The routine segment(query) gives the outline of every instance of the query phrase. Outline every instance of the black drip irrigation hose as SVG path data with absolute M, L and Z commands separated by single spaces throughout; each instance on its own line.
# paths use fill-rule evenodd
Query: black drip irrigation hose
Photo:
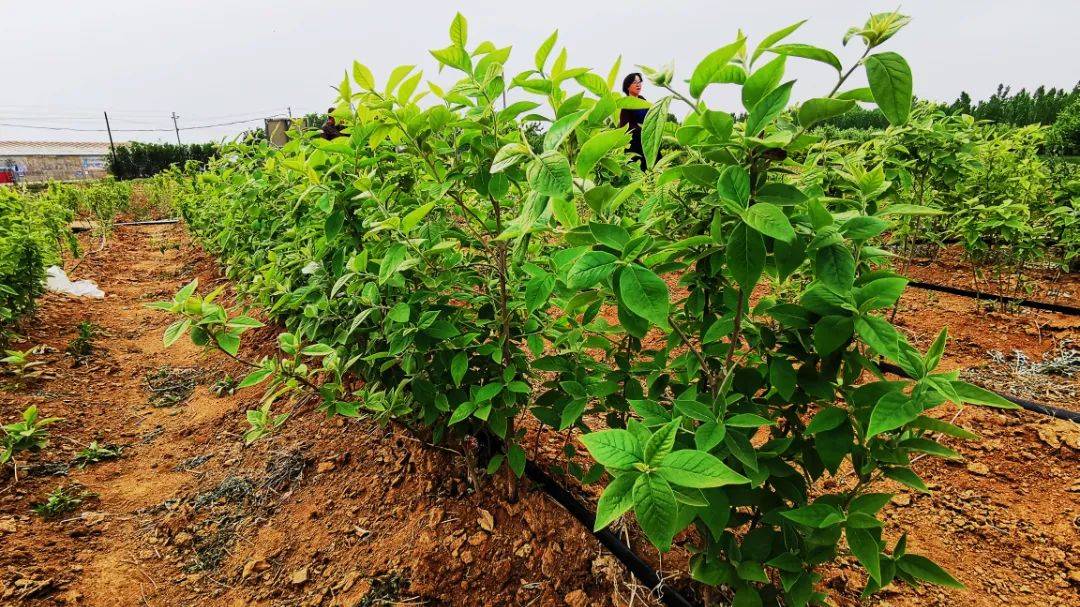
M 912 280 L 908 282 L 908 286 L 925 290 L 941 292 L 981 300 L 998 301 L 1020 306 L 1048 311 L 1074 316 L 1080 316 L 1080 308 L 1059 304 L 1036 301 L 1004 295 L 997 295 L 937 284 Z
M 178 223 L 180 220 L 176 218 L 170 219 L 155 220 L 143 221 L 121 222 L 113 224 L 115 226 L 113 227 L 126 226 L 161 225 Z
M 1073 411 L 1015 397 L 990 390 L 990 391 L 1007 400 L 1021 407 L 1026 410 L 1038 413 L 1059 419 L 1080 423 L 1080 412 Z M 883 362 L 878 364 L 882 371 L 902 377 L 911 377 L 901 368 L 886 362 Z
M 665 584 L 658 573 L 627 546 L 609 529 L 594 531 L 595 515 L 586 507 L 532 461 L 526 461 L 525 476 L 528 478 L 568 511 L 641 582 L 652 590 L 657 591 L 663 604 L 669 607 L 699 607 L 673 588 Z

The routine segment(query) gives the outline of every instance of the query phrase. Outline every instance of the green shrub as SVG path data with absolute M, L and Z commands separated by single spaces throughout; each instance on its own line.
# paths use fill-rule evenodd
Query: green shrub
M 897 580 L 960 584 L 924 557 L 906 553 L 906 539 L 887 545 L 878 513 L 892 497 L 879 489 L 885 478 L 924 492 L 927 488 L 910 466 L 918 454 L 958 458 L 938 437 L 972 435 L 928 414 L 946 401 L 1012 408 L 1012 404 L 938 369 L 947 332 L 921 353 L 880 314 L 899 299 L 907 280 L 882 268 L 889 256 L 874 245 L 898 218 L 936 212 L 903 199 L 866 148 L 841 160 L 837 145 L 808 134 L 809 128 L 874 100 L 893 129 L 908 124 L 912 106 L 912 74 L 901 55 L 876 50 L 909 21 L 897 13 L 882 13 L 847 34 L 864 42 L 863 58 L 847 70 L 829 50 L 784 42 L 802 23 L 777 31 L 752 50 L 743 36 L 709 54 L 690 74 L 688 94 L 675 89 L 673 69 L 645 70 L 661 92 L 651 105 L 614 92 L 619 63 L 605 76 L 571 65 L 553 34 L 535 54 L 535 67 L 513 76 L 503 71 L 511 49 L 484 42 L 469 49 L 467 23 L 459 14 L 450 25 L 450 44 L 430 53 L 460 79 L 447 86 L 428 84 L 438 102 L 418 105 L 421 75 L 411 66 L 396 68 L 382 84 L 359 62 L 339 85 L 336 111 L 349 135 L 329 142 L 309 133 L 276 150 L 263 143 L 229 147 L 205 172 L 181 178 L 176 199 L 185 220 L 220 261 L 239 292 L 285 324 L 278 357 L 248 360 L 240 354 L 241 335 L 260 323 L 231 313 L 193 283 L 154 307 L 180 317 L 164 332 L 167 346 L 187 333 L 196 345 L 216 347 L 254 368 L 237 386 L 267 385 L 261 408 L 249 413 L 252 441 L 285 421 L 269 406 L 294 390 L 317 391 L 328 414 L 362 415 L 401 424 L 429 440 L 457 442 L 491 474 L 524 469 L 523 421 L 580 436 L 596 465 L 568 468 L 585 483 L 608 479 L 598 506 L 598 528 L 632 511 L 643 534 L 662 552 L 682 533 L 696 581 L 733 590 L 736 604 L 823 602 L 816 566 L 834 560 L 845 546 L 868 570 L 867 594 Z M 794 81 L 784 81 L 785 63 L 800 58 L 824 62 L 838 70 L 836 86 L 788 111 Z M 648 106 L 641 136 L 648 169 L 643 173 L 624 151 L 631 137 L 615 122 L 619 109 Z M 746 118 L 706 107 L 701 95 L 713 85 L 739 85 Z M 881 357 L 903 368 L 913 379 L 887 380 L 876 363 Z M 870 87 L 842 90 L 856 68 L 864 68 Z M 684 101 L 692 110 L 682 124 L 669 120 L 670 105 Z M 522 123 L 544 121 L 543 137 L 530 139 Z M 529 99 L 503 105 L 506 89 Z

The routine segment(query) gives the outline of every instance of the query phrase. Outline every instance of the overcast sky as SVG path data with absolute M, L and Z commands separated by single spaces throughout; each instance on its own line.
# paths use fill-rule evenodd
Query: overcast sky
M 273 0 L 100 0 L 96 2 L 0 0 L 0 123 L 103 130 L 102 110 L 109 110 L 116 140 L 176 141 L 174 132 L 127 132 L 123 129 L 172 129 L 171 111 L 178 112 L 180 128 L 256 118 L 254 122 L 180 132 L 184 142 L 215 140 L 260 124 L 262 117 L 292 110 L 296 114 L 324 109 L 335 95 L 332 89 L 355 58 L 371 67 L 381 82 L 396 64 L 417 64 L 437 83 L 453 82 L 450 73 L 439 74 L 427 50 L 448 45 L 447 26 L 457 9 L 469 20 L 469 47 L 484 39 L 515 47 L 508 66 L 511 74 L 531 66 L 534 49 L 557 27 L 572 66 L 587 66 L 605 74 L 621 53 L 625 73 L 635 64 L 658 66 L 674 59 L 680 83 L 704 55 L 733 40 L 740 26 L 753 44 L 769 33 L 804 17 L 810 20 L 789 40 L 828 47 L 848 63 L 858 56 L 858 42 L 844 50 L 840 40 L 848 26 L 862 24 L 870 12 L 892 10 L 899 1 L 817 1 L 544 0 L 537 2 L 357 0 L 285 2 Z M 1018 88 L 1045 85 L 1071 88 L 1080 78 L 1080 0 L 904 0 L 901 10 L 915 20 L 887 45 L 907 57 L 914 71 L 917 96 L 951 101 L 964 89 L 977 99 L 990 96 L 1000 81 Z M 794 97 L 802 99 L 826 93 L 836 77 L 829 67 L 798 60 L 789 63 L 788 75 L 799 79 Z M 105 132 L 44 130 L 0 126 L 0 140 L 108 140 Z M 714 85 L 707 96 L 713 107 L 738 110 L 737 96 Z M 660 95 L 646 86 L 646 98 Z

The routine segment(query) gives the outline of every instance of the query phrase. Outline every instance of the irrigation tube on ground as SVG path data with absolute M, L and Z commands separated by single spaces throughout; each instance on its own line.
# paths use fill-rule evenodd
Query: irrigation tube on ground
M 1027 410 L 1056 418 L 1080 423 L 1080 412 L 1060 408 L 1015 397 L 995 391 L 991 390 L 990 391 L 1007 400 L 1014 403 Z M 911 378 L 904 370 L 890 363 L 883 362 L 878 364 L 882 371 L 903 377 Z
M 669 585 L 663 585 L 662 580 L 656 571 L 636 554 L 611 531 L 607 529 L 594 532 L 595 515 L 532 461 L 526 461 L 525 475 L 568 511 L 610 551 L 634 576 L 651 589 L 659 589 L 661 601 L 668 607 L 699 607 Z
M 113 224 L 115 226 L 131 226 L 154 225 L 174 224 L 179 222 L 180 220 L 176 218 L 170 219 L 155 220 L 143 221 L 121 222 Z
M 908 286 L 925 290 L 935 291 L 977 299 L 991 301 L 1001 301 L 1021 306 L 1075 316 L 1080 316 L 1080 308 L 1066 305 L 1042 302 L 1003 295 L 995 295 L 954 287 L 912 280 L 908 282 Z

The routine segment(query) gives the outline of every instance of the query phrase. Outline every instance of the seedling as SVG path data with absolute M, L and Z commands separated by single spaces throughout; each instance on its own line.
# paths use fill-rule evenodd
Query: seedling
M 284 413 L 275 415 L 270 411 L 270 402 L 265 402 L 258 410 L 248 410 L 246 413 L 247 420 L 251 427 L 244 435 L 244 440 L 246 444 L 251 444 L 263 437 L 271 434 L 281 426 L 289 417 L 289 413 Z
M 92 323 L 88 321 L 81 321 L 77 327 L 78 335 L 68 343 L 67 352 L 75 358 L 78 364 L 92 354 L 95 348 L 94 341 L 99 332 L 98 328 Z
M 27 381 L 41 377 L 45 371 L 46 361 L 34 360 L 33 356 L 41 353 L 40 347 L 35 347 L 23 351 L 15 350 L 5 350 L 7 356 L 0 358 L 0 362 L 4 365 L 4 371 L 8 374 L 14 376 L 16 383 L 20 384 Z
M 80 468 L 84 468 L 89 465 L 98 463 L 106 460 L 118 458 L 121 454 L 122 448 L 116 445 L 109 444 L 103 445 L 99 445 L 97 441 L 92 441 L 87 447 L 79 451 L 72 462 Z
M 0 447 L 0 464 L 4 464 L 13 458 L 15 454 L 24 451 L 39 451 L 47 446 L 49 441 L 47 426 L 61 420 L 61 418 L 40 418 L 37 407 L 32 405 L 23 412 L 21 421 L 3 426 L 4 437 Z
M 51 519 L 75 510 L 87 499 L 95 496 L 95 494 L 83 490 L 76 486 L 60 486 L 55 489 L 46 497 L 45 501 L 37 503 L 31 506 L 31 510 L 40 517 L 47 519 Z
M 229 374 L 227 373 L 212 385 L 211 390 L 213 393 L 219 397 L 229 396 L 234 394 L 241 380 L 234 378 Z

